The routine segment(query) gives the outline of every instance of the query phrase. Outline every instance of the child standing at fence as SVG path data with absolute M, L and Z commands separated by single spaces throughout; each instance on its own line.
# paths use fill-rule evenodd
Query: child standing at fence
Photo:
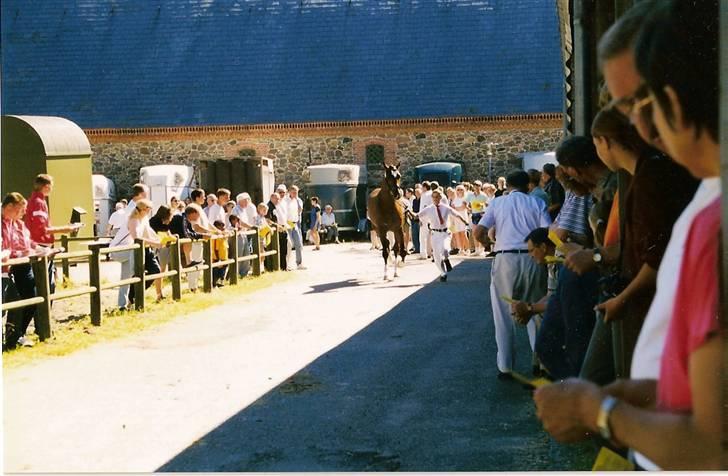
M 213 240 L 213 261 L 216 262 L 228 260 L 229 252 L 228 254 L 229 246 L 227 238 L 226 236 L 221 238 L 217 238 Z M 213 282 L 216 287 L 223 287 L 226 274 L 227 266 L 222 266 L 213 269 Z M 213 224 L 214 227 L 222 232 L 225 232 L 225 223 L 220 220 L 216 220 Z

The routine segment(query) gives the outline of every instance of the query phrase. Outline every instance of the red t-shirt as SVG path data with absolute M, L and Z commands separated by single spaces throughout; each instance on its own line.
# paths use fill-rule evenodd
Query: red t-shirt
M 28 202 L 25 217 L 25 222 L 31 234 L 31 238 L 37 243 L 53 245 L 54 241 L 54 237 L 52 233 L 47 233 L 47 228 L 51 226 L 48 207 L 44 196 L 39 192 L 33 192 Z
M 679 282 L 676 294 L 674 310 L 669 326 L 661 361 L 660 375 L 657 388 L 658 408 L 674 412 L 692 412 L 692 398 L 689 375 L 689 361 L 691 354 L 701 347 L 709 338 L 720 331 L 720 316 L 718 310 L 718 280 L 720 225 L 720 198 L 718 198 L 696 216 L 688 233 Z

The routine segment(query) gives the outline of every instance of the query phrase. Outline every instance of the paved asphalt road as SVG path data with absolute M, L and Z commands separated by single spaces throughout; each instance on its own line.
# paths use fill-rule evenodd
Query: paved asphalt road
M 308 268 L 286 283 L 189 316 L 143 334 L 101 345 L 64 357 L 4 373 L 5 470 L 42 472 L 261 471 L 428 471 L 588 470 L 595 453 L 592 445 L 562 446 L 552 441 L 539 427 L 529 392 L 516 383 L 496 381 L 493 327 L 487 290 L 490 260 L 476 259 L 452 260 L 456 266 L 447 283 L 438 283 L 432 263 L 414 260 L 400 270 L 401 277 L 385 284 L 381 279 L 381 260 L 363 244 L 324 247 L 320 252 L 305 251 Z M 526 373 L 531 359 L 524 329 L 520 328 L 518 368 Z

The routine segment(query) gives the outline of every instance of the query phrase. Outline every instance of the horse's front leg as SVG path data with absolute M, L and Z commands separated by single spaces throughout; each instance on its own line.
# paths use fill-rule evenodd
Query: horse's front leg
M 386 282 L 387 278 L 387 267 L 390 249 L 389 248 L 390 244 L 385 232 L 380 236 L 380 240 L 382 245 L 382 254 L 384 262 L 384 269 L 383 278 Z
M 395 232 L 395 241 L 396 239 L 399 255 L 401 258 L 400 266 L 404 265 L 405 258 L 407 254 L 407 245 L 404 241 L 404 232 L 401 228 Z

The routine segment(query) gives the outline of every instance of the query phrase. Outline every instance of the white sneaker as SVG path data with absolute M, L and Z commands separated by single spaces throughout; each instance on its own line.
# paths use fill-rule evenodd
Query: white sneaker
M 17 344 L 18 346 L 29 347 L 30 347 L 34 346 L 34 342 L 24 336 L 23 336 L 18 339 Z
M 302 265 L 298 265 L 297 268 L 299 270 L 305 270 L 307 269 L 304 265 L 300 264 Z

